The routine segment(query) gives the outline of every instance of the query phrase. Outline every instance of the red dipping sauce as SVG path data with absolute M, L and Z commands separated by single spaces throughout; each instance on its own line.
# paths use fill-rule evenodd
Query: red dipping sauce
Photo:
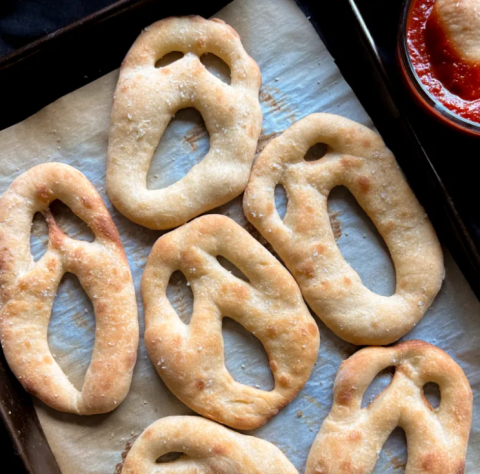
M 424 88 L 433 98 L 458 116 L 476 123 L 480 125 L 480 64 L 463 59 L 452 43 L 446 32 L 441 20 L 433 9 L 436 0 L 411 0 L 406 26 L 406 42 L 411 64 Z

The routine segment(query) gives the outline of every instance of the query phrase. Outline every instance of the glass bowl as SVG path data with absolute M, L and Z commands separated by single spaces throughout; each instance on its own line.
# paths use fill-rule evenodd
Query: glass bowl
M 427 91 L 418 76 L 412 64 L 407 42 L 407 27 L 410 8 L 415 0 L 405 0 L 403 3 L 397 41 L 397 56 L 405 83 L 418 104 L 420 105 L 432 115 L 447 126 L 454 128 L 472 135 L 480 136 L 480 124 L 469 120 L 458 115 L 453 112 L 446 107 Z

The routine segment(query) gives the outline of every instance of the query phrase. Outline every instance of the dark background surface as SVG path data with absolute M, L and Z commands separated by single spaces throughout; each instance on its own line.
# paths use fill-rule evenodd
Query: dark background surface
M 443 243 L 448 246 L 475 291 L 479 294 L 478 262 L 473 258 L 480 239 L 478 200 L 478 175 L 475 171 L 480 153 L 480 140 L 453 131 L 443 126 L 424 113 L 410 98 L 403 87 L 395 58 L 396 37 L 402 0 L 357 0 L 358 5 L 373 36 L 381 55 L 384 69 L 379 73 L 374 64 L 366 58 L 361 46 L 362 38 L 358 33 L 351 17 L 345 14 L 349 8 L 348 0 L 322 1 L 298 1 L 314 23 L 345 77 L 372 118 L 387 144 L 395 153 L 415 192 L 427 210 Z M 0 75 L 0 129 L 22 120 L 57 98 L 118 67 L 127 50 L 142 27 L 162 17 L 174 14 L 199 13 L 209 17 L 227 1 L 213 0 L 189 6 L 190 2 L 166 2 L 162 0 L 146 0 L 146 13 L 139 15 L 134 0 L 32 0 L 0 0 L 0 58 L 113 3 L 129 8 L 128 27 L 121 33 L 100 22 L 96 31 L 89 30 L 79 39 L 63 33 L 61 43 L 70 42 L 75 53 L 61 56 L 62 63 L 68 71 L 62 79 L 52 77 L 47 61 L 40 58 L 35 77 L 26 74 L 17 90 L 23 91 L 21 98 L 11 94 L 8 73 Z M 0 420 L 0 473 L 25 474 L 5 429 Z M 461 220 L 474 248 L 470 254 L 455 239 L 455 229 L 460 228 L 454 220 L 449 226 L 445 207 L 452 203 L 461 216 Z M 411 123 L 422 146 L 426 151 L 440 179 L 432 178 L 432 169 L 414 153 L 405 118 Z M 57 36 L 46 48 L 58 62 L 59 56 L 55 54 L 60 40 Z M 438 182 L 447 190 L 442 199 Z M 48 88 L 43 85 L 55 80 L 55 86 Z M 382 73 L 388 77 L 386 84 L 381 81 Z M 14 107 L 20 99 L 23 106 Z M 392 96 L 396 104 L 391 104 Z
M 53 32 L 102 8 L 115 2 L 111 0 L 1 0 L 0 5 L 0 57 L 31 42 L 49 33 Z

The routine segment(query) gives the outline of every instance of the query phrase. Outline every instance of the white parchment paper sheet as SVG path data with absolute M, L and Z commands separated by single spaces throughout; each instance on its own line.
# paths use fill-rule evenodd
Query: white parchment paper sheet
M 263 128 L 259 146 L 305 115 L 321 111 L 341 114 L 373 128 L 371 121 L 342 77 L 325 47 L 306 18 L 292 0 L 236 0 L 216 15 L 232 25 L 242 37 L 244 46 L 259 64 L 263 78 L 262 92 Z M 144 324 L 143 308 L 140 293 L 140 281 L 150 249 L 161 233 L 145 229 L 130 222 L 112 207 L 105 192 L 106 159 L 110 108 L 118 72 L 114 72 L 62 98 L 23 122 L 0 133 L 0 192 L 4 191 L 16 177 L 32 166 L 46 161 L 58 161 L 70 164 L 81 170 L 92 182 L 107 204 L 121 235 L 135 281 L 142 337 Z M 36 399 L 35 406 L 51 446 L 64 474 L 112 474 L 121 470 L 122 455 L 148 424 L 163 416 L 192 414 L 190 410 L 168 391 L 148 359 L 142 338 L 131 391 L 125 402 L 111 414 L 83 417 L 55 412 Z M 464 369 L 474 390 L 476 407 L 468 454 L 467 473 L 480 473 L 479 383 L 480 379 L 480 306 L 450 255 L 445 253 L 447 276 L 441 292 L 422 321 L 405 339 L 418 338 L 434 343 L 448 352 Z M 297 398 L 262 428 L 249 433 L 276 443 L 302 473 L 311 444 L 330 408 L 333 382 L 340 362 L 355 351 L 355 347 L 340 340 L 319 322 L 322 339 L 318 361 L 310 379 Z M 370 222 L 346 189 L 333 190 L 330 205 L 339 245 L 345 257 L 359 273 L 368 287 L 382 294 L 392 294 L 395 286 L 394 272 L 386 248 Z M 74 276 L 66 275 L 60 286 L 50 325 L 49 342 L 57 360 L 77 387 L 81 387 L 93 346 L 95 324 L 91 305 Z M 176 181 L 203 157 L 208 147 L 208 137 L 198 116 L 189 110 L 179 112 L 159 144 L 148 178 L 149 187 L 162 187 Z M 227 367 L 238 380 L 268 389 L 271 385 L 271 377 L 261 343 L 228 318 L 224 324 Z M 403 473 L 405 449 L 401 431 L 397 430 L 388 441 L 377 464 L 376 473 Z M 191 307 L 191 296 L 178 278 L 169 293 L 179 313 L 186 315 Z M 259 238 L 243 216 L 240 198 L 215 211 L 229 215 Z M 32 252 L 38 256 L 47 239 L 42 221 L 35 220 L 32 235 Z M 70 235 L 84 238 L 86 230 L 60 212 L 61 224 Z

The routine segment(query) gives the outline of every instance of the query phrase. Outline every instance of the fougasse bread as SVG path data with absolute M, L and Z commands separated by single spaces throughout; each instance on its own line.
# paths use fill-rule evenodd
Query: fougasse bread
M 342 363 L 335 380 L 333 404 L 330 413 L 323 423 L 309 454 L 305 474 L 371 474 L 384 444 L 392 431 L 399 425 L 405 431 L 408 448 L 408 457 L 405 473 L 464 474 L 466 453 L 472 418 L 472 392 L 468 381 L 463 371 L 452 358 L 442 350 L 424 341 L 411 340 L 388 348 L 372 347 L 362 349 Z M 395 367 L 395 373 L 389 386 L 383 391 L 365 408 L 361 408 L 362 400 L 366 390 L 377 374 L 388 367 Z M 423 388 L 429 381 L 438 384 L 441 395 L 440 406 L 433 408 L 423 393 Z
M 257 64 L 246 52 L 236 31 L 219 19 L 207 20 L 197 16 L 167 18 L 151 25 L 140 35 L 128 53 L 121 67 L 112 110 L 107 170 L 107 191 L 114 206 L 133 222 L 152 229 L 169 229 L 180 225 L 204 212 L 226 203 L 243 192 L 247 184 L 261 127 L 262 115 L 259 100 L 261 77 Z M 192 106 L 201 113 L 210 137 L 210 148 L 203 160 L 192 168 L 182 179 L 163 189 L 147 189 L 147 174 L 155 150 L 167 126 L 177 111 Z M 201 56 L 211 52 L 224 61 L 231 69 L 231 84 L 227 84 L 208 71 L 200 60 Z M 164 67 L 156 67 L 157 60 L 172 52 L 184 53 L 182 58 Z
M 267 145 L 255 163 L 244 199 L 244 211 L 247 218 L 273 247 L 295 277 L 308 304 L 324 323 L 340 337 L 352 343 L 362 345 L 382 345 L 394 342 L 413 328 L 423 316 L 440 289 L 444 276 L 443 255 L 435 232 L 426 214 L 406 182 L 393 156 L 378 135 L 366 127 L 342 117 L 329 114 L 312 114 L 300 120 Z M 335 241 L 328 214 L 327 202 L 330 191 L 340 184 L 347 187 L 370 218 L 384 239 L 394 264 L 396 273 L 396 290 L 393 296 L 381 296 L 371 291 L 363 285 L 360 277 L 344 259 Z M 280 217 L 275 205 L 275 187 L 279 184 L 284 186 L 288 200 L 287 212 L 283 221 Z M 321 142 L 328 146 L 325 156 L 314 162 L 303 159 L 309 148 Z
M 123 401 L 129 390 L 137 354 L 138 338 L 138 322 L 135 294 L 129 266 L 116 228 L 101 198 L 86 177 L 73 167 L 59 163 L 46 163 L 34 167 L 18 177 L 0 199 L 0 337 L 4 353 L 11 369 L 27 391 L 36 396 L 49 406 L 60 411 L 85 415 L 109 412 Z M 96 320 L 95 343 L 91 360 L 81 392 L 76 389 L 51 354 L 47 339 L 48 326 L 57 289 L 63 275 L 68 272 L 76 275 L 93 304 Z M 62 232 L 49 210 L 50 203 L 58 198 L 92 229 L 96 239 L 91 243 L 70 238 Z M 35 263 L 30 250 L 31 221 L 37 211 L 44 214 L 49 230 L 48 249 L 41 259 Z
M 274 445 L 261 439 L 235 432 L 214 422 L 195 416 L 171 416 L 159 420 L 150 425 L 137 439 L 127 455 L 121 474 L 149 474 L 153 472 L 160 474 L 180 473 L 185 474 L 228 474 L 298 474 L 298 472 L 283 453 Z M 170 453 L 182 454 L 179 458 L 173 461 L 162 462 L 162 456 Z
M 303 300 L 298 286 L 287 270 L 256 240 L 245 230 L 228 217 L 219 215 L 205 215 L 163 236 L 156 242 L 148 259 L 142 282 L 146 326 L 145 341 L 151 361 L 170 390 L 188 406 L 204 416 L 238 429 L 254 429 L 264 424 L 295 397 L 307 381 L 316 361 L 319 345 L 319 331 Z M 275 384 L 273 391 L 266 391 L 237 382 L 225 367 L 222 322 L 224 316 L 234 319 L 261 341 L 267 353 Z M 188 325 L 181 320 L 167 298 L 166 291 L 171 275 L 178 269 L 184 274 L 192 290 L 194 298 L 193 313 Z M 222 256 L 238 267 L 250 281 L 241 280 L 224 268 L 217 260 L 216 256 Z

